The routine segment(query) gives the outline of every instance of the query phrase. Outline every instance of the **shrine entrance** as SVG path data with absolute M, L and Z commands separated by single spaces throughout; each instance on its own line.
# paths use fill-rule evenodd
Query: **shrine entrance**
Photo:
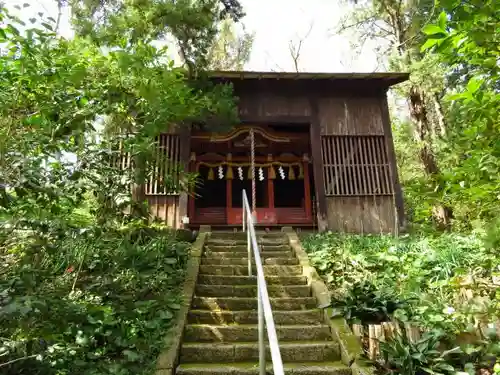
M 252 171 L 250 157 L 250 128 L 254 133 L 255 159 L 255 189 L 257 224 L 266 226 L 291 224 L 308 226 L 313 224 L 311 187 L 313 183 L 309 156 L 309 130 L 307 126 L 301 127 L 295 125 L 292 129 L 285 127 L 258 127 L 242 126 L 225 135 L 212 135 L 193 132 L 191 143 L 192 147 L 190 170 L 198 173 L 199 182 L 194 195 L 189 199 L 189 221 L 194 225 L 208 224 L 215 225 L 240 225 L 242 220 L 242 191 L 245 190 L 252 206 Z

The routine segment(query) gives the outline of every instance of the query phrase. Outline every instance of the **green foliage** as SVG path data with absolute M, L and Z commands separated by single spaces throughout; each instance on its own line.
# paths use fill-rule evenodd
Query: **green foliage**
M 218 36 L 213 43 L 209 51 L 208 57 L 209 63 L 209 68 L 213 70 L 220 71 L 243 70 L 245 62 L 246 64 L 250 58 L 250 54 L 255 35 L 251 33 L 246 32 L 244 28 L 240 32 L 236 29 L 234 21 L 228 17 L 222 22 L 220 31 Z
M 409 339 L 407 333 L 402 329 L 393 339 L 387 342 L 381 343 L 381 352 L 387 362 L 383 364 L 377 363 L 389 373 L 422 375 L 429 374 L 439 375 L 444 374 L 455 374 L 455 369 L 449 362 L 449 355 L 460 352 L 460 348 L 456 347 L 450 350 L 442 351 L 438 349 L 442 335 L 435 332 L 426 333 L 424 336 L 415 342 Z
M 453 209 L 455 229 L 469 230 L 475 226 L 489 226 L 489 222 L 498 215 L 499 210 L 500 182 L 497 178 L 500 174 L 500 147 L 498 140 L 500 119 L 498 109 L 500 102 L 498 87 L 500 68 L 498 64 L 500 53 L 498 46 L 500 42 L 500 21 L 498 17 L 498 5 L 496 1 L 480 1 L 464 2 L 453 0 L 439 2 L 438 16 L 423 27 L 422 32 L 426 39 L 421 45 L 421 51 L 426 53 L 422 61 L 427 60 L 436 62 L 432 66 L 443 67 L 446 84 L 437 93 L 442 106 L 446 130 L 445 134 L 435 140 L 434 149 L 442 174 L 440 183 L 444 188 L 438 197 L 432 189 L 425 189 L 426 178 L 422 175 L 413 181 L 409 179 L 405 181 L 411 208 L 422 212 L 416 219 L 420 222 L 426 222 L 425 214 L 430 215 L 429 207 L 437 200 L 445 203 Z M 407 140 L 396 137 L 396 143 L 400 143 L 402 150 L 409 149 Z M 428 95 L 434 95 L 432 87 L 425 87 Z M 423 212 L 421 207 L 422 203 L 426 205 Z M 416 69 L 417 75 L 423 69 Z M 420 195 L 420 200 L 412 198 Z M 412 168 L 408 165 L 401 168 Z M 433 82 L 438 82 L 434 77 Z
M 5 374 L 61 375 L 66 374 L 150 374 L 163 343 L 162 339 L 173 321 L 182 299 L 179 288 L 182 283 L 188 252 L 188 244 L 179 240 L 189 237 L 171 233 L 160 225 L 151 222 L 141 187 L 151 174 L 155 159 L 153 143 L 156 136 L 174 126 L 188 126 L 193 121 L 221 120 L 229 123 L 235 114 L 231 87 L 209 85 L 201 80 L 190 81 L 184 70 L 175 68 L 165 57 L 165 50 L 150 45 L 152 32 L 108 40 L 107 49 L 102 48 L 91 38 L 61 39 L 54 34 L 56 20 L 40 19 L 43 28 L 27 27 L 0 5 L 0 44 L 0 186 L 0 373 Z M 161 176 L 165 192 L 188 192 L 196 178 L 177 167 Z M 180 7 L 177 11 L 179 28 L 185 15 L 196 19 L 197 14 L 182 14 L 193 9 Z M 130 154 L 131 168 L 121 167 L 119 161 L 123 154 Z M 78 3 L 83 7 L 99 4 L 87 1 Z M 114 28 L 112 21 L 104 26 Z
M 377 286 L 370 281 L 357 281 L 351 285 L 347 291 L 341 296 L 332 296 L 331 306 L 349 322 L 354 323 L 375 324 L 388 321 L 397 309 L 405 308 L 408 301 L 400 300 L 392 289 Z
M 429 333 L 421 341 L 409 344 L 405 335 L 388 342 L 384 350 L 390 364 L 386 371 L 405 374 L 452 373 L 450 365 L 463 370 L 467 363 L 479 368 L 490 368 L 494 365 L 487 360 L 497 355 L 498 340 L 487 336 L 479 338 L 473 333 L 473 342 L 462 345 L 463 353 L 450 357 L 443 355 L 443 350 L 436 351 L 437 341 L 451 349 L 462 343 L 461 335 L 476 332 L 478 321 L 495 322 L 500 314 L 500 289 L 491 279 L 500 274 L 497 232 L 493 231 L 463 235 L 452 233 L 440 234 L 424 233 L 404 236 L 397 238 L 391 236 L 339 235 L 331 233 L 307 236 L 302 242 L 312 263 L 330 286 L 333 296 L 331 305 L 351 323 L 372 324 L 393 320 L 418 326 Z
M 17 234 L 1 244 L 2 262 L 4 266 L 0 275 L 0 293 L 1 297 L 0 328 L 2 363 L 19 358 L 26 358 L 4 367 L 5 374 L 124 374 L 147 373 L 163 345 L 162 338 L 171 324 L 182 297 L 177 293 L 187 258 L 187 244 L 175 241 L 173 234 L 140 227 L 135 225 L 103 233 L 97 226 L 65 236 L 62 240 L 53 238 L 41 247 L 36 233 Z
M 164 0 L 158 1 L 144 0 L 138 1 L 90 0 L 88 1 L 70 1 L 74 14 L 74 22 L 76 30 L 79 35 L 91 37 L 97 44 L 109 46 L 119 46 L 123 48 L 129 44 L 136 44 L 138 40 L 147 43 L 157 40 L 163 40 L 168 36 L 173 36 L 177 41 L 181 56 L 192 72 L 206 67 L 209 62 L 208 53 L 218 32 L 218 24 L 227 17 L 237 21 L 245 15 L 238 0 L 216 0 L 198 1 L 185 0 L 179 1 Z

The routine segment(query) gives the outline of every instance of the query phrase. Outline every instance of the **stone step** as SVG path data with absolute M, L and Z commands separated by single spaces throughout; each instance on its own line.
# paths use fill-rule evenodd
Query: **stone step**
M 259 356 L 258 342 L 243 342 L 239 343 L 183 343 L 180 357 L 181 363 L 205 362 L 219 362 L 223 363 L 234 362 L 241 362 L 258 360 Z M 302 342 L 283 342 L 279 343 L 282 360 L 284 363 L 291 362 L 300 362 L 307 361 L 311 362 L 332 361 L 339 360 L 339 345 L 333 342 L 317 342 L 306 341 Z M 270 358 L 268 345 L 266 345 L 267 358 Z
M 214 246 L 223 247 L 235 247 L 247 249 L 247 243 L 246 239 L 244 240 L 229 240 L 213 239 L 209 239 L 205 241 L 205 245 L 210 247 Z M 288 239 L 278 240 L 271 240 L 267 239 L 265 240 L 259 240 L 257 244 L 261 247 L 290 247 Z
M 256 276 L 228 276 L 206 275 L 199 275 L 199 276 L 197 281 L 198 285 L 256 285 L 257 281 Z M 307 278 L 304 276 L 267 276 L 265 277 L 267 285 L 307 285 Z
M 218 252 L 244 253 L 248 253 L 248 251 L 246 243 L 242 245 L 225 245 L 209 244 L 205 245 L 205 252 L 209 252 L 213 253 Z M 276 245 L 266 245 L 260 246 L 261 253 L 272 252 L 291 252 L 291 247 L 287 244 L 280 244 Z
M 258 316 L 257 311 L 239 311 L 217 310 L 201 310 L 191 309 L 188 314 L 188 322 L 192 324 L 257 324 L 258 320 Z M 273 310 L 273 317 L 276 325 L 289 325 L 296 324 L 301 325 L 306 324 L 311 326 L 321 324 L 322 322 L 322 311 L 318 309 L 309 309 L 311 310 L 285 311 L 279 311 Z
M 203 257 L 201 261 L 201 265 L 248 265 L 248 258 L 223 258 Z M 295 265 L 299 264 L 298 258 L 262 258 L 262 265 Z
M 200 265 L 199 274 L 215 275 L 234 276 L 248 276 L 248 267 L 245 265 Z M 293 275 L 298 276 L 302 275 L 302 267 L 298 265 L 263 265 L 265 276 L 288 276 Z M 253 265 L 253 274 L 256 274 L 256 269 Z
M 225 297 L 202 297 L 194 296 L 192 303 L 192 308 L 197 309 L 220 310 L 231 310 L 235 311 L 242 310 L 257 310 L 257 298 Z M 311 297 L 299 297 L 297 298 L 270 298 L 271 305 L 274 313 L 275 310 L 303 310 L 317 308 L 317 302 L 315 298 Z
M 208 258 L 219 259 L 235 259 L 247 258 L 248 252 L 235 252 L 229 251 L 219 252 L 205 251 L 204 256 Z M 262 259 L 277 258 L 294 259 L 295 257 L 294 253 L 290 251 L 268 251 L 260 253 Z M 252 259 L 254 256 L 252 252 Z
M 197 285 L 195 292 L 196 296 L 203 297 L 257 297 L 257 285 Z M 283 286 L 279 285 L 269 285 L 267 288 L 269 297 L 311 297 L 311 288 L 307 285 Z
M 184 342 L 239 342 L 258 341 L 258 327 L 256 324 L 250 325 L 218 325 L 196 324 L 192 324 L 185 327 L 183 338 Z M 317 325 L 313 326 L 307 325 L 290 325 L 286 326 L 282 325 L 276 325 L 276 331 L 278 339 L 282 342 L 299 340 L 297 341 L 318 341 L 322 340 L 331 341 L 331 333 L 328 326 L 324 325 Z
M 241 362 L 229 364 L 219 364 L 211 362 L 206 363 L 186 364 L 181 364 L 177 369 L 176 374 L 181 375 L 259 375 L 259 367 L 256 361 L 250 362 Z M 340 362 L 302 362 L 300 363 L 284 363 L 284 371 L 286 375 L 352 375 L 351 369 Z M 274 373 L 272 369 L 272 364 L 268 363 L 266 367 L 266 374 L 271 375 Z
M 247 239 L 247 233 L 242 231 L 235 232 L 233 231 L 212 231 L 210 235 L 210 239 Z M 282 232 L 264 232 L 256 231 L 256 235 L 257 239 L 279 239 L 286 238 L 286 234 Z

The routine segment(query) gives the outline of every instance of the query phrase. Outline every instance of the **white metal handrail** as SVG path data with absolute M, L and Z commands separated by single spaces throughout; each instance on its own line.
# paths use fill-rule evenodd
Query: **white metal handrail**
M 284 371 L 272 311 L 266 284 L 263 267 L 255 231 L 254 220 L 245 190 L 242 193 L 243 199 L 243 215 L 242 217 L 243 231 L 247 233 L 248 269 L 249 276 L 252 276 L 252 251 L 256 266 L 257 276 L 258 321 L 259 353 L 259 371 L 260 375 L 266 375 L 266 353 L 264 331 L 266 328 L 271 356 L 274 375 L 284 375 Z

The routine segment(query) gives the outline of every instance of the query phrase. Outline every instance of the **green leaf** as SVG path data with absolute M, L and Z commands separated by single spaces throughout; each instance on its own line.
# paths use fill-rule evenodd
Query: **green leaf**
M 175 264 L 177 263 L 177 259 L 173 258 L 165 258 L 165 263 L 169 264 L 173 265 L 171 264 Z
M 42 22 L 41 25 L 45 27 L 47 29 L 51 31 L 53 31 L 53 29 L 52 25 L 49 24 L 45 22 Z
M 167 306 L 172 309 L 175 310 L 179 310 L 181 308 L 180 304 L 174 303 L 169 303 Z
M 428 38 L 425 43 L 422 45 L 420 50 L 421 52 L 425 52 L 426 50 L 430 49 L 436 45 L 439 41 L 438 39 Z
M 438 22 L 439 26 L 442 30 L 446 30 L 447 16 L 447 15 L 443 10 L 438 17 Z
M 426 25 L 421 31 L 427 35 L 428 35 L 445 37 L 447 34 L 445 30 L 444 30 L 440 27 L 436 25 Z
M 85 97 L 81 97 L 79 101 L 79 105 L 82 106 L 84 106 L 88 104 L 88 99 Z
M 467 95 L 463 93 L 455 93 L 457 94 L 448 95 L 446 98 L 451 101 L 463 99 L 467 97 Z
M 481 86 L 483 82 L 483 80 L 477 77 L 472 77 L 467 84 L 467 91 L 472 94 L 474 94 Z
M 129 362 L 130 361 L 137 361 L 139 358 L 140 360 L 140 356 L 137 352 L 130 350 L 124 350 L 123 353 Z
M 167 310 L 163 311 L 159 314 L 161 319 L 168 320 L 172 319 L 174 315 L 173 314 L 173 313 Z

